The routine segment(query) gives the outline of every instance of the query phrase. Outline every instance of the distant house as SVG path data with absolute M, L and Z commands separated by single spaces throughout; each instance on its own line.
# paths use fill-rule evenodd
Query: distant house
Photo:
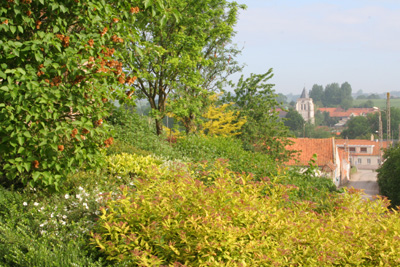
M 319 111 L 324 112 L 328 112 L 330 117 L 335 118 L 343 119 L 345 118 L 349 118 L 355 116 L 365 116 L 370 113 L 373 113 L 379 111 L 379 108 L 350 108 L 346 110 L 343 109 L 338 107 L 339 108 L 318 108 Z
M 334 107 L 332 108 L 326 107 L 322 108 L 318 108 L 318 111 L 322 112 L 327 112 L 331 118 L 335 118 L 339 120 L 338 121 L 334 126 L 335 129 L 339 132 L 346 128 L 346 124 L 352 117 L 361 116 L 365 116 L 368 114 L 373 113 L 379 111 L 379 108 L 352 108 L 345 110 L 339 107 Z
M 290 166 L 308 166 L 309 161 L 310 161 L 315 153 L 317 156 L 316 164 L 324 175 L 332 179 L 336 186 L 339 186 L 344 183 L 349 179 L 350 170 L 350 166 L 347 154 L 342 151 L 340 152 L 335 143 L 335 139 L 333 138 L 322 139 L 300 138 L 291 138 L 289 139 L 295 143 L 286 147 L 286 149 L 291 150 L 299 151 L 298 156 L 291 159 L 286 164 Z
M 359 169 L 363 169 L 376 170 L 380 166 L 382 158 L 382 152 L 381 148 L 387 148 L 388 142 L 383 140 L 381 145 L 379 141 L 364 140 L 358 139 L 337 139 L 336 141 L 337 147 L 342 149 L 348 152 L 351 165 L 355 166 Z

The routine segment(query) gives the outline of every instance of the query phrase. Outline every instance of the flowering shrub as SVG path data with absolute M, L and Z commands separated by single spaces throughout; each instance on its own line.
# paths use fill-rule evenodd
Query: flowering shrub
M 357 266 L 398 266 L 400 262 L 400 220 L 398 212 L 387 210 L 387 200 L 363 201 L 359 192 L 352 190 L 343 194 L 331 195 L 332 210 L 319 213 L 315 211 L 315 203 L 310 201 L 293 201 L 288 197 L 291 192 L 298 190 L 296 186 L 275 184 L 266 178 L 255 182 L 250 175 L 238 174 L 228 170 L 223 161 L 219 161 L 214 169 L 204 166 L 201 171 L 179 164 L 170 169 L 169 177 L 154 176 L 137 180 L 135 189 L 123 187 L 113 196 L 109 197 L 105 206 L 100 209 L 102 213 L 92 234 L 92 244 L 96 246 L 112 261 L 121 261 L 129 265 L 148 266 L 172 265 L 177 266 Z M 212 181 L 207 185 L 202 181 L 209 181 L 210 176 Z
M 137 36 L 137 27 L 141 24 L 136 21 L 137 13 L 156 12 L 150 9 L 154 1 L 146 1 L 144 8 L 139 9 L 137 5 L 143 3 L 121 0 L 102 1 L 96 0 L 80 1 L 76 0 L 16 1 L 0 1 L 0 182 L 5 185 L 27 185 L 59 188 L 67 174 L 86 164 L 95 167 L 100 156 L 99 147 L 109 147 L 114 140 L 109 136 L 109 128 L 103 119 L 107 117 L 113 104 L 110 100 L 118 99 L 126 103 L 132 102 L 132 86 L 137 76 L 124 74 L 123 66 L 126 55 L 122 56 L 124 45 L 135 41 Z

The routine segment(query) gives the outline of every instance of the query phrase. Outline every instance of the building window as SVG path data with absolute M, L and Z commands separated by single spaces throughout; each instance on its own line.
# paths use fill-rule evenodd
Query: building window
M 371 159 L 369 157 L 367 160 L 367 164 L 371 164 Z
M 362 164 L 362 159 L 360 158 L 358 158 L 358 164 Z
M 361 147 L 360 150 L 360 152 L 367 153 L 367 148 L 365 147 Z
M 356 151 L 355 147 L 350 147 L 349 150 L 351 152 L 355 152 Z

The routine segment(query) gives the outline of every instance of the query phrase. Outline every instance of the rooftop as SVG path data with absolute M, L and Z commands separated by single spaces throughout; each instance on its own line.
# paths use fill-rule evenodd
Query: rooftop
M 324 139 L 299 138 L 298 138 L 288 138 L 295 143 L 291 145 L 286 147 L 286 149 L 291 150 L 300 151 L 299 155 L 289 160 L 286 164 L 289 165 L 306 166 L 312 158 L 314 154 L 317 154 L 317 165 L 321 167 L 333 164 L 333 144 L 334 140 L 332 138 Z

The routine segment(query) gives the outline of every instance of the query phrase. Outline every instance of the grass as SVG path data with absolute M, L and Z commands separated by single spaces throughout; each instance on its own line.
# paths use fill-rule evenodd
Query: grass
M 375 106 L 381 109 L 386 109 L 386 99 L 370 99 L 373 102 L 374 106 Z M 398 99 L 390 99 L 390 106 L 393 107 L 400 108 L 400 98 Z M 356 106 L 360 105 L 368 101 L 369 99 L 354 99 L 353 101 L 353 105 Z

